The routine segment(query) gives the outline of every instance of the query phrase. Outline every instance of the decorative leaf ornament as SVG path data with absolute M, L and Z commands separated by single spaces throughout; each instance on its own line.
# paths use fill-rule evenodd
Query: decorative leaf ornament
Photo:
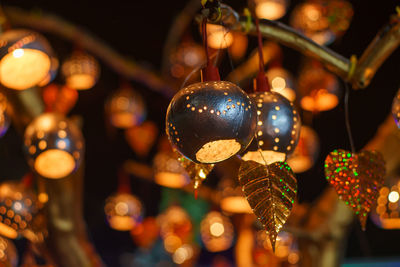
M 286 162 L 275 162 L 267 166 L 251 161 L 242 161 L 239 171 L 239 182 L 246 197 L 255 214 L 264 226 L 269 236 L 271 244 L 274 251 L 277 236 L 290 214 L 297 192 L 297 182 L 293 172 Z
M 214 167 L 214 164 L 199 164 L 195 163 L 188 159 L 182 156 L 181 156 L 177 159 L 180 163 L 185 169 L 189 176 L 193 181 L 193 185 L 195 190 L 196 190 L 200 187 L 201 183 L 205 180 Z
M 379 190 L 383 186 L 385 173 L 385 162 L 382 155 L 376 151 L 363 151 L 353 154 L 348 151 L 339 149 L 331 152 L 327 157 L 325 161 L 325 175 L 330 184 L 334 187 L 339 196 L 347 205 L 351 207 L 359 219 L 363 230 L 365 230 L 367 216 L 376 200 L 379 194 Z

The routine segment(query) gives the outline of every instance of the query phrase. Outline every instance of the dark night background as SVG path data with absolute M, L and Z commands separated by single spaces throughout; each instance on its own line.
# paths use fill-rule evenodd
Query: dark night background
M 104 113 L 104 102 L 107 96 L 119 86 L 119 76 L 101 62 L 101 77 L 94 89 L 79 92 L 78 103 L 71 113 L 82 115 L 84 122 L 83 133 L 86 140 L 86 167 L 84 204 L 86 220 L 90 236 L 103 260 L 110 266 L 118 266 L 120 254 L 134 251 L 135 246 L 128 233 L 115 231 L 109 228 L 105 221 L 103 209 L 105 198 L 116 190 L 116 177 L 117 169 L 124 160 L 132 158 L 138 160 L 127 144 L 122 131 L 111 132 L 107 130 Z M 1 1 L 3 5 L 15 6 L 36 12 L 53 13 L 87 30 L 103 40 L 121 54 L 159 72 L 162 56 L 163 45 L 170 25 L 173 19 L 185 5 L 185 0 L 165 1 L 131 1 L 117 0 L 104 2 L 90 1 L 9 0 Z M 368 88 L 364 90 L 352 91 L 350 95 L 350 117 L 356 149 L 360 149 L 373 137 L 378 126 L 390 112 L 392 100 L 400 84 L 400 51 L 396 50 L 389 59 L 385 62 Z M 315 199 L 322 191 L 326 184 L 323 174 L 323 161 L 328 153 L 335 148 L 349 149 L 349 143 L 345 129 L 343 100 L 340 105 L 333 110 L 316 115 L 313 120 L 313 126 L 319 136 L 321 144 L 321 153 L 318 161 L 313 169 L 298 176 L 300 201 L 309 202 Z M 400 3 L 394 0 L 376 1 L 353 0 L 354 16 L 350 28 L 342 38 L 330 46 L 335 51 L 349 58 L 353 53 L 359 57 L 381 27 L 388 22 L 390 15 L 395 13 L 395 6 Z M 400 256 L 400 230 L 382 230 L 369 221 L 365 233 L 360 232 L 359 225 L 355 224 L 349 236 L 345 258 L 388 258 Z M 0 141 L 0 180 L 19 179 L 28 169 L 23 157 L 21 138 L 13 128 Z M 148 119 L 158 122 L 160 133 L 164 133 L 164 116 L 169 100 L 140 84 L 133 82 L 132 85 L 145 97 L 148 108 Z M 145 204 L 146 216 L 155 216 L 158 212 L 159 203 L 161 199 L 161 189 L 155 184 L 132 178 L 132 190 Z M 74 45 L 56 36 L 45 34 L 61 61 L 72 51 Z M 295 51 L 284 48 L 284 67 L 297 75 L 301 56 Z M 239 11 L 246 5 L 246 1 L 225 1 Z M 151 155 L 142 161 L 150 163 L 157 148 L 153 148 Z M 291 0 L 291 8 L 299 1 Z M 288 23 L 288 14 L 281 21 Z M 56 81 L 62 82 L 61 76 Z

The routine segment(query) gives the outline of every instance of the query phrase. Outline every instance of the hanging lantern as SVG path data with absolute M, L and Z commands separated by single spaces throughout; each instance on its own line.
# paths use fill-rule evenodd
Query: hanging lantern
M 119 89 L 110 96 L 106 102 L 106 111 L 109 117 L 110 121 L 112 125 L 118 128 L 127 129 L 140 124 L 145 120 L 146 116 L 146 108 L 145 103 L 141 95 L 125 84 L 123 87 Z
M 43 80 L 39 83 L 38 82 L 38 86 L 43 87 L 47 85 L 53 81 L 57 75 L 58 70 L 59 66 L 59 61 L 55 56 L 51 56 L 50 59 L 51 60 L 50 65 L 50 69 L 49 71 Z
M 221 25 L 211 24 L 207 24 L 207 32 L 208 46 L 214 49 L 224 49 L 230 47 L 234 41 L 233 36 L 229 29 Z
M 292 26 L 319 44 L 324 45 L 330 44 L 332 42 L 338 37 L 344 34 L 344 33 L 349 27 L 353 14 L 352 6 L 349 2 L 342 0 L 315 0 L 311 1 L 308 1 L 297 6 L 292 13 L 291 22 Z
M 300 75 L 298 79 L 298 86 L 301 97 L 300 104 L 303 109 L 308 111 L 317 112 L 326 111 L 332 109 L 338 105 L 339 101 L 339 87 L 337 79 L 334 75 L 326 71 L 320 66 L 312 63 L 312 64 L 306 66 L 303 71 Z
M 400 128 L 400 90 L 399 90 L 396 95 L 394 99 L 393 98 L 392 110 L 392 114 L 395 120 L 397 127 Z
M 219 212 L 213 211 L 208 213 L 204 219 L 201 222 L 200 228 L 202 240 L 207 250 L 211 252 L 217 252 L 226 250 L 230 248 L 232 244 L 234 235 L 233 226 L 228 217 L 224 216 Z
M 194 253 L 194 249 L 192 245 L 188 244 L 184 244 L 177 249 L 176 249 L 172 256 L 172 260 L 175 261 L 173 262 L 180 265 L 185 263 L 185 265 L 187 261 L 188 263 L 188 266 L 193 266 L 194 263 L 192 263 L 188 262 L 193 257 Z
M 288 157 L 287 162 L 292 169 L 295 173 L 299 173 L 304 172 L 311 168 L 315 163 L 318 157 L 319 147 L 319 141 L 317 133 L 311 128 L 306 126 L 301 126 L 299 141 L 293 154 Z
M 100 72 L 100 68 L 99 64 L 95 58 L 88 54 L 82 51 L 76 51 L 67 59 L 66 59 L 62 65 L 62 72 L 64 76 L 66 81 L 66 85 L 71 88 L 78 90 L 86 90 L 92 88 L 96 83 L 98 79 Z
M 371 217 L 375 223 L 380 227 L 384 229 L 400 229 L 400 207 L 399 203 L 400 197 L 400 177 L 397 176 L 386 178 L 385 186 L 380 189 L 375 212 L 373 213 Z
M 157 221 L 160 226 L 160 234 L 163 240 L 165 250 L 170 253 L 173 253 L 184 244 L 186 244 L 190 241 L 192 228 L 192 224 L 189 216 L 185 210 L 178 206 L 171 206 L 165 211 L 157 217 Z
M 17 267 L 18 265 L 18 257 L 17 250 L 13 242 L 5 238 L 0 238 L 0 266 L 9 267 Z
M 238 183 L 237 178 L 225 177 L 220 181 L 218 187 L 221 195 L 220 206 L 221 210 L 228 213 L 233 214 L 254 214 L 248 202 L 243 194 L 242 187 Z
M 173 98 L 167 110 L 166 123 L 166 130 L 170 141 L 177 149 L 184 156 L 197 163 L 215 163 L 225 160 L 242 151 L 246 148 L 253 138 L 256 124 L 256 111 L 248 95 L 237 86 L 229 82 L 223 81 L 212 81 L 193 84 L 180 90 Z
M 143 213 L 143 208 L 140 200 L 136 197 L 129 193 L 121 193 L 123 192 L 114 194 L 107 198 L 106 203 L 104 209 L 108 223 L 112 229 L 120 231 L 130 231 L 142 221 Z
M 44 37 L 37 33 L 29 30 L 17 29 L 19 30 L 10 30 L 0 35 L 0 82 L 2 85 L 11 89 L 20 90 L 31 88 L 41 82 L 49 72 L 51 63 L 50 55 L 52 54 L 52 50 L 49 44 Z
M 283 17 L 286 13 L 288 5 L 288 1 L 286 0 L 255 0 L 255 13 L 258 18 L 263 19 L 273 20 L 277 20 Z
M 36 198 L 36 195 L 31 191 L 22 183 L 11 181 L 0 184 L 0 235 L 14 239 L 18 237 L 18 235 L 22 233 L 28 229 L 34 217 L 37 213 L 39 209 L 39 203 Z
M 153 161 L 154 177 L 156 183 L 162 186 L 173 188 L 180 188 L 190 183 L 190 179 L 185 169 L 178 160 L 178 156 L 174 153 L 170 152 L 159 152 L 155 157 Z
M 262 164 L 269 164 L 278 161 L 285 161 L 286 157 L 292 153 L 293 153 L 298 141 L 301 124 L 299 115 L 292 102 L 289 101 L 284 97 L 278 93 L 272 92 L 257 92 L 250 95 L 250 96 L 255 104 L 256 102 L 258 118 L 256 132 L 257 139 L 256 137 L 242 158 L 244 160 L 252 160 Z
M 0 137 L 4 136 L 8 129 L 11 121 L 10 117 L 7 110 L 7 105 L 8 103 L 6 98 L 4 94 L 0 93 Z
M 294 90 L 294 86 L 293 79 L 289 72 L 284 69 L 280 67 L 274 67 L 269 69 L 266 73 L 266 75 L 270 84 L 271 91 L 279 93 L 285 97 L 290 101 L 292 102 L 296 99 L 296 94 Z
M 206 58 L 204 48 L 200 45 L 192 41 L 188 42 L 184 42 L 178 46 L 178 48 L 170 55 L 169 60 L 170 67 L 169 68 L 170 76 L 176 79 L 181 82 L 184 79 L 189 76 L 194 69 L 201 66 L 205 62 Z M 194 81 L 197 75 L 193 75 L 192 78 L 187 81 L 188 82 Z
M 79 166 L 83 158 L 84 148 L 84 141 L 80 129 L 72 122 L 61 115 L 54 113 L 44 113 L 31 122 L 26 129 L 24 137 L 25 150 L 29 164 L 37 173 L 46 178 L 57 179 L 65 177 L 75 171 Z

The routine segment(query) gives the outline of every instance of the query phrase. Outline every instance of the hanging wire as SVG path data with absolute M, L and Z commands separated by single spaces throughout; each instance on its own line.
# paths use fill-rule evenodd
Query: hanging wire
M 356 152 L 354 144 L 354 142 L 351 130 L 349 116 L 349 98 L 350 90 L 348 84 L 344 80 L 345 90 L 344 106 L 345 110 L 345 120 L 346 128 L 350 143 L 352 154 L 353 154 Z

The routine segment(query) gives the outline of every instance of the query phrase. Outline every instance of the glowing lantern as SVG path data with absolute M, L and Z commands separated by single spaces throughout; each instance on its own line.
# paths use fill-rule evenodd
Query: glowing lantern
M 233 239 L 234 233 L 232 224 L 229 219 L 229 218 L 216 211 L 212 211 L 207 214 L 205 218 L 201 222 L 201 237 L 204 244 L 207 249 L 211 252 L 217 252 L 226 250 L 231 247 Z
M 0 35 L 0 83 L 6 87 L 17 90 L 23 90 L 34 86 L 44 80 L 50 69 L 51 63 L 50 55 L 52 54 L 52 50 L 46 39 L 39 34 L 32 31 L 19 29 L 17 30 L 10 30 Z
M 172 206 L 165 211 L 157 217 L 157 221 L 160 226 L 160 233 L 164 243 L 164 247 L 167 252 L 173 253 L 184 244 L 188 243 L 191 233 L 192 228 L 192 224 L 189 216 L 185 210 L 178 206 Z
M 154 177 L 156 183 L 163 186 L 173 188 L 180 188 L 190 183 L 190 179 L 185 169 L 178 160 L 178 156 L 174 153 L 159 152 L 155 157 L 153 161 Z
M 299 115 L 292 102 L 289 101 L 284 97 L 278 93 L 272 92 L 258 92 L 250 95 L 257 108 L 258 119 L 257 123 L 256 134 L 257 138 L 255 138 L 242 158 L 244 160 L 252 160 L 262 164 L 269 164 L 276 161 L 284 161 L 294 150 L 298 141 L 301 124 Z
M 0 260 L 1 266 L 8 267 L 14 267 L 18 266 L 18 259 L 17 250 L 14 244 L 10 240 L 3 238 L 0 237 Z
M 194 247 L 188 244 L 184 244 L 175 250 L 172 256 L 174 263 L 178 264 L 182 264 L 186 262 L 192 258 L 194 254 Z
M 220 207 L 222 211 L 233 214 L 253 214 L 252 210 L 248 202 L 244 196 L 242 191 L 242 187 L 238 183 L 237 179 L 233 179 L 229 177 L 224 177 L 220 182 L 218 186 L 220 190 L 221 194 Z
M 34 217 L 37 213 L 39 208 L 39 204 L 34 193 L 29 190 L 24 184 L 10 181 L 0 184 L 0 234 L 8 238 L 16 239 L 18 235 L 28 230 Z
M 386 186 L 382 187 L 379 192 L 379 196 L 377 200 L 377 204 L 375 212 L 371 217 L 375 223 L 380 227 L 384 229 L 400 229 L 400 201 L 399 203 L 400 195 L 400 178 L 397 176 L 391 177 L 386 181 Z
M 296 99 L 296 94 L 293 88 L 294 88 L 293 79 L 289 72 L 284 69 L 280 67 L 273 67 L 275 68 L 270 68 L 266 73 L 266 75 L 270 84 L 271 91 L 279 93 L 285 97 L 290 101 L 292 102 Z
M 207 24 L 207 32 L 208 46 L 214 49 L 223 49 L 231 46 L 234 40 L 233 38 L 233 34 L 228 29 L 221 25 L 211 24 Z
M 181 81 L 191 74 L 192 71 L 197 67 L 201 66 L 205 61 L 205 55 L 204 48 L 200 45 L 193 42 L 184 42 L 170 55 L 169 60 L 170 68 L 169 70 L 172 77 Z M 197 75 L 193 75 L 192 79 L 188 80 L 189 82 L 195 79 Z
M 317 159 L 319 150 L 319 141 L 317 133 L 311 128 L 306 126 L 302 126 L 300 132 L 300 136 L 298 144 L 294 152 L 287 160 L 287 162 L 294 172 L 297 173 L 305 172 L 312 167 Z
M 394 99 L 393 98 L 392 110 L 392 114 L 395 120 L 397 126 L 400 128 L 400 90 L 399 90 L 396 95 Z
M 107 198 L 106 203 L 104 209 L 108 223 L 112 229 L 120 231 L 130 231 L 135 227 L 142 221 L 143 213 L 143 208 L 140 200 L 136 197 L 129 193 L 117 193 Z
M 279 19 L 285 15 L 286 13 L 287 8 L 288 4 L 286 0 L 255 0 L 255 12 L 258 18 L 271 20 L 275 20 Z
M 312 67 L 306 67 L 299 77 L 298 82 L 298 86 L 301 97 L 300 104 L 303 109 L 309 111 L 315 112 L 326 111 L 332 109 L 338 105 L 339 101 L 339 90 L 337 78 L 333 75 L 326 71 L 322 67 L 314 66 Z
M 292 26 L 319 44 L 329 44 L 337 37 L 343 35 L 348 28 L 353 15 L 353 10 L 351 5 L 349 2 L 342 0 L 323 0 L 319 1 L 308 1 L 297 6 L 293 11 L 291 21 Z
M 62 65 L 62 72 L 64 76 L 66 81 L 66 85 L 71 88 L 78 90 L 86 90 L 92 88 L 98 80 L 100 69 L 99 65 L 95 58 L 88 54 L 82 51 L 75 51 Z
M 30 165 L 37 173 L 46 178 L 57 179 L 65 177 L 75 171 L 79 166 L 82 160 L 84 151 L 84 141 L 80 130 L 75 124 L 59 114 L 53 113 L 44 113 L 29 124 L 25 131 L 24 142 L 24 146 L 28 161 Z
M 59 62 L 57 58 L 53 56 L 51 56 L 50 70 L 49 71 L 43 80 L 39 83 L 38 82 L 38 86 L 43 87 L 47 85 L 53 81 L 57 75 L 58 70 L 59 66 Z
M 146 108 L 145 103 L 141 95 L 128 86 L 124 86 L 119 89 L 110 96 L 106 103 L 106 111 L 108 114 L 111 123 L 114 127 L 125 129 L 130 128 L 134 126 L 139 125 L 145 120 L 146 116 Z
M 214 81 L 193 84 L 180 90 L 171 101 L 167 111 L 166 122 L 166 130 L 170 141 L 177 149 L 184 156 L 197 163 L 215 163 L 225 160 L 246 149 L 253 137 L 256 124 L 256 111 L 248 95 L 237 86 L 229 82 L 223 81 Z
M 8 129 L 10 124 L 11 119 L 10 118 L 8 114 L 7 107 L 7 100 L 4 94 L 0 93 L 0 137 L 4 136 Z

